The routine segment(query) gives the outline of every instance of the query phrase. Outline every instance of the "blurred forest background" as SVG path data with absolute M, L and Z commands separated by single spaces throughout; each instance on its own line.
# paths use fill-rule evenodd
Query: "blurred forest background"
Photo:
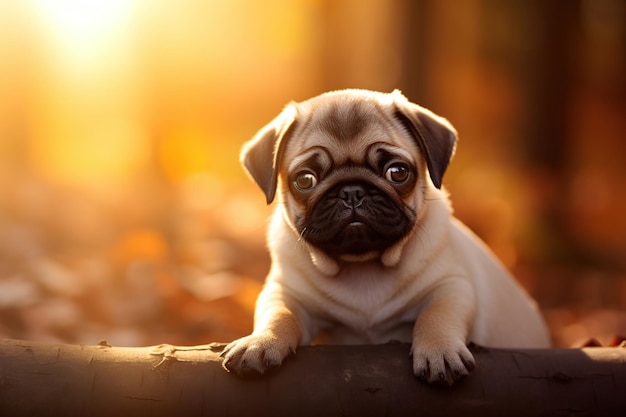
M 229 341 L 251 331 L 253 303 L 270 264 L 264 245 L 265 221 L 271 209 L 238 164 L 239 147 L 291 100 L 303 100 L 327 90 L 352 87 L 389 91 L 399 87 L 410 99 L 448 118 L 460 132 L 459 150 L 444 180 L 457 214 L 485 240 L 541 306 L 557 346 L 573 346 L 593 336 L 605 344 L 626 331 L 626 3 L 622 0 L 384 0 L 0 0 L 0 337 L 93 344 L 104 338 L 114 345 L 183 344 Z

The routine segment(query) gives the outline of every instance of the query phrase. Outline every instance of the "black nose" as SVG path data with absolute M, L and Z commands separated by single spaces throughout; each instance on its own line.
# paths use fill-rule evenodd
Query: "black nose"
M 357 184 L 350 184 L 342 187 L 339 191 L 339 197 L 342 199 L 345 206 L 353 209 L 359 207 L 363 202 L 366 192 L 365 188 L 361 185 Z

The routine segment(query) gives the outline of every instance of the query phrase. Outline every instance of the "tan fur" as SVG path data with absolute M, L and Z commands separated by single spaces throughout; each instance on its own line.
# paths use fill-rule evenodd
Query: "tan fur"
M 393 340 L 412 342 L 413 371 L 415 375 L 430 382 L 453 382 L 470 372 L 475 366 L 473 356 L 466 347 L 469 342 L 495 347 L 548 347 L 549 341 L 547 331 L 533 302 L 479 239 L 454 218 L 445 191 L 437 189 L 429 177 L 424 153 L 393 111 L 400 108 L 416 124 L 417 134 L 429 141 L 438 135 L 457 134 L 449 123 L 428 111 L 407 101 L 399 92 L 384 94 L 358 90 L 349 90 L 327 94 L 288 107 L 289 123 L 267 128 L 244 149 L 244 164 L 249 168 L 260 164 L 254 151 L 274 140 L 273 157 L 260 157 L 275 171 L 275 186 L 270 184 L 269 172 L 251 172 L 270 200 L 277 189 L 278 202 L 268 232 L 272 266 L 257 302 L 254 331 L 251 335 L 232 342 L 224 351 L 224 368 L 239 373 L 250 371 L 263 372 L 280 364 L 297 346 L 310 343 L 314 338 L 329 343 L 383 343 Z M 410 232 L 386 248 L 359 254 L 332 255 L 302 239 L 295 220 L 307 216 L 309 208 L 334 186 L 349 177 L 375 185 L 416 217 Z M 416 166 L 417 180 L 411 190 L 395 189 L 381 176 L 362 168 L 382 150 L 399 155 Z M 300 164 L 312 156 L 327 172 L 304 203 L 291 194 L 287 179 Z M 429 167 L 437 165 L 429 160 Z

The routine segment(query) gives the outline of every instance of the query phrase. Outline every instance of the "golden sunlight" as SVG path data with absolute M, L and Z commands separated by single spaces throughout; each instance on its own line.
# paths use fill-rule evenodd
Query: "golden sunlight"
M 130 22 L 136 2 L 128 0 L 30 0 L 30 13 L 37 22 L 45 53 L 40 58 L 40 70 L 35 84 L 38 94 L 31 108 L 34 122 L 32 129 L 34 136 L 30 154 L 38 168 L 51 178 L 82 184 L 103 183 L 122 180 L 138 168 L 148 145 L 145 134 L 140 126 L 136 66 L 132 47 L 123 41 L 131 36 Z
M 92 82 L 92 73 L 101 70 L 102 66 L 111 60 L 111 55 L 116 55 L 116 50 L 125 48 L 125 40 L 129 36 L 131 19 L 133 15 L 135 2 L 131 0 L 30 0 L 32 9 L 30 12 L 37 23 L 45 44 L 45 55 L 55 66 L 60 71 L 88 82 Z
M 71 46 L 81 45 L 85 47 L 101 40 L 125 22 L 131 13 L 135 2 L 131 0 L 31 0 L 34 7 L 39 13 L 42 20 L 66 45 Z
M 251 109 L 260 108 L 270 100 L 277 109 L 285 100 L 276 93 L 306 84 L 313 67 L 306 64 L 306 70 L 292 71 L 293 62 L 305 62 L 312 32 L 302 1 L 283 3 L 278 0 L 263 4 L 242 0 L 225 3 L 199 0 L 156 0 L 148 2 L 133 0 L 27 0 L 13 5 L 32 41 L 27 45 L 31 74 L 13 73 L 30 92 L 26 101 L 29 124 L 28 157 L 41 175 L 58 182 L 91 187 L 130 182 L 138 173 L 157 168 L 166 179 L 176 182 L 207 170 L 230 171 L 243 178 L 236 159 L 240 142 L 255 130 L 240 123 L 242 102 Z M 254 128 L 261 122 L 249 122 Z M 231 119 L 238 120 L 234 128 Z M 268 80 L 259 84 L 260 77 Z

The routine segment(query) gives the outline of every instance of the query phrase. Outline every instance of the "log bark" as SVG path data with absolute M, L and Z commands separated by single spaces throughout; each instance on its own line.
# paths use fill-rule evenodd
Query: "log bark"
M 430 386 L 415 379 L 411 372 L 408 344 L 395 344 L 372 346 L 325 346 L 301 347 L 295 357 L 288 358 L 283 366 L 267 375 L 244 380 L 222 370 L 219 354 L 224 345 L 219 344 L 191 347 L 165 345 L 135 348 L 110 347 L 104 341 L 98 346 L 61 345 L 12 340 L 0 340 L 0 416 L 303 416 L 474 416 L 519 416 L 626 415 L 626 347 L 570 349 L 512 350 L 471 347 L 478 363 L 475 372 L 453 387 Z

